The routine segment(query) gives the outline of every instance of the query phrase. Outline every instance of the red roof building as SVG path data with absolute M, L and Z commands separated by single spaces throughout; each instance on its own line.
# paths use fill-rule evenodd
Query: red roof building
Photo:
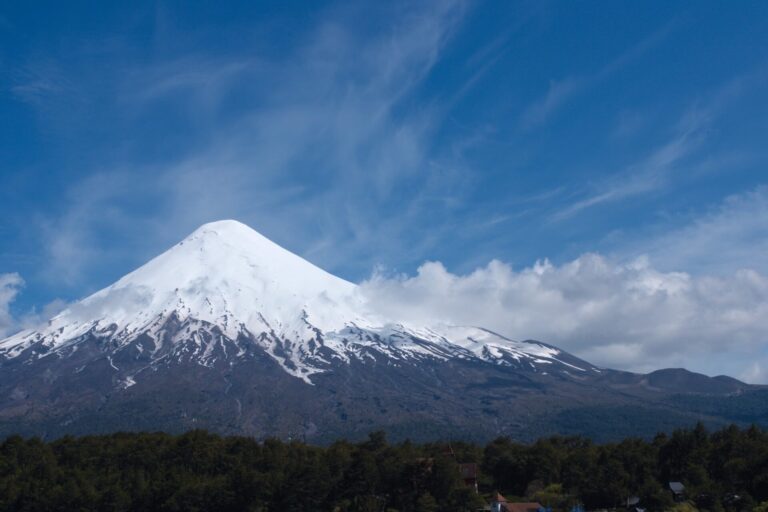
M 543 508 L 541 504 L 534 502 L 529 502 L 525 503 L 521 502 L 509 502 L 504 496 L 497 492 L 496 492 L 491 501 L 491 512 L 537 512 Z

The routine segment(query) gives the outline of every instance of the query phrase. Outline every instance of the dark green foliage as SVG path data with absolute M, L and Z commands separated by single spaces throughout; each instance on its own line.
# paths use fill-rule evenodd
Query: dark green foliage
M 474 511 L 487 502 L 482 498 L 497 490 L 510 497 L 535 500 L 562 511 L 580 502 L 588 508 L 623 507 L 628 496 L 637 496 L 648 510 L 666 510 L 673 506 L 666 482 L 677 479 L 685 484 L 689 498 L 703 510 L 740 511 L 768 501 L 768 434 L 757 427 L 743 429 L 733 426 L 710 434 L 702 424 L 693 429 L 658 435 L 651 441 L 632 438 L 613 444 L 596 444 L 584 438 L 556 436 L 525 445 L 502 437 L 482 447 L 467 443 L 415 445 L 411 443 L 389 444 L 383 432 L 372 433 L 367 441 L 355 444 L 340 440 L 326 448 L 271 439 L 261 442 L 245 437 L 223 437 L 196 430 L 179 436 L 161 433 L 119 433 L 107 436 L 66 437 L 50 442 L 13 436 L 0 443 L 0 510 L 39 511 L 204 511 L 208 510 L 279 511 L 321 510 L 345 512 Z M 460 479 L 460 462 L 477 462 L 481 467 L 479 496 Z

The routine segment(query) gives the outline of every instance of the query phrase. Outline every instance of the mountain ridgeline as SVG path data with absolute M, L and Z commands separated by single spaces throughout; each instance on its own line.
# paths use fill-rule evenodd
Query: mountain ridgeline
M 202 226 L 177 245 L 106 288 L 74 304 L 39 328 L 22 331 L 0 342 L 0 434 L 23 433 L 55 438 L 63 435 L 149 430 L 180 432 L 199 427 L 224 434 L 303 439 L 321 444 L 341 437 L 364 438 L 372 430 L 385 430 L 394 439 L 432 440 L 450 438 L 484 441 L 502 435 L 528 440 L 555 433 L 583 434 L 597 440 L 610 440 L 632 435 L 649 436 L 700 421 L 711 428 L 729 424 L 768 423 L 768 390 L 726 377 L 711 378 L 679 369 L 662 370 L 644 375 L 599 368 L 544 342 L 513 340 L 478 326 L 408 325 L 371 309 L 357 286 L 323 271 L 236 221 L 221 221 Z

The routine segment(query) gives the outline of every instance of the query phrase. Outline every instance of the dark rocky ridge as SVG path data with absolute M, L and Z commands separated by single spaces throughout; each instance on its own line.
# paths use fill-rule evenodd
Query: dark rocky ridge
M 525 441 L 551 434 L 583 434 L 602 441 L 632 436 L 644 436 L 701 421 L 713 427 L 729 423 L 767 422 L 768 390 L 725 377 L 712 378 L 680 369 L 666 369 L 643 375 L 604 369 L 593 374 L 554 368 L 547 372 L 533 366 L 510 367 L 473 360 L 451 359 L 446 360 L 394 361 L 372 350 L 369 357 L 336 365 L 313 377 L 314 386 L 286 373 L 274 359 L 247 338 L 233 341 L 248 349 L 247 356 L 234 360 L 223 357 L 207 367 L 185 357 L 169 357 L 186 352 L 183 343 L 169 348 L 168 357 L 149 359 L 146 350 L 122 349 L 114 353 L 107 340 L 91 335 L 70 352 L 37 358 L 33 347 L 20 357 L 3 362 L 0 368 L 0 432 L 55 437 L 67 434 L 105 433 L 120 430 L 162 430 L 176 433 L 197 427 L 227 434 L 304 439 L 321 444 L 342 437 L 362 439 L 372 430 L 385 429 L 393 439 L 430 440 L 444 438 L 487 440 L 503 434 Z M 134 384 L 126 387 L 126 374 L 138 375 Z M 137 345 L 150 342 L 141 334 L 131 343 Z M 584 363 L 565 354 L 565 361 Z

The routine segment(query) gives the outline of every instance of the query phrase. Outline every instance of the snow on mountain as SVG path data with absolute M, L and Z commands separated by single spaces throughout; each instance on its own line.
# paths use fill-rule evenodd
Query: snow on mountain
M 224 358 L 232 364 L 254 347 L 260 347 L 291 374 L 311 384 L 311 375 L 332 370 L 333 364 L 347 364 L 352 360 L 375 360 L 378 354 L 394 362 L 405 360 L 462 358 L 545 371 L 553 365 L 570 372 L 597 371 L 594 367 L 543 343 L 513 341 L 481 328 L 446 326 L 403 326 L 394 319 L 382 318 L 368 307 L 357 286 L 328 273 L 274 243 L 240 222 L 229 220 L 205 224 L 175 246 L 109 286 L 66 309 L 40 328 L 23 331 L 0 342 L 0 359 L 11 359 L 26 355 L 30 360 L 57 355 L 64 358 L 87 339 L 100 339 L 112 367 L 112 356 L 121 350 L 150 351 L 154 362 L 164 358 L 184 358 L 209 366 Z M 125 387 L 135 384 L 135 374 L 124 378 Z

